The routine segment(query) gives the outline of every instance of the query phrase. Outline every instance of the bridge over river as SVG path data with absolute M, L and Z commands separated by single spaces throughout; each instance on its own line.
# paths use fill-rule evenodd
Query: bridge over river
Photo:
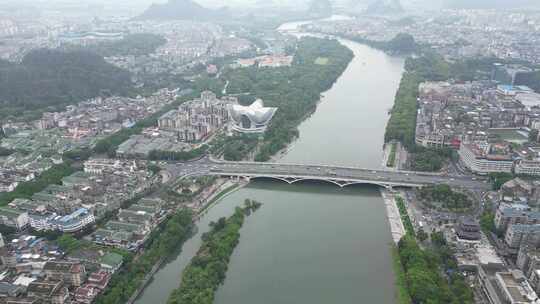
M 293 164 L 252 162 L 235 162 L 217 161 L 208 158 L 204 158 L 196 161 L 183 163 L 170 163 L 166 165 L 166 172 L 171 178 L 180 179 L 197 176 L 213 176 L 236 177 L 249 179 L 258 178 L 267 178 L 279 180 L 292 184 L 301 181 L 325 181 L 341 187 L 357 184 L 371 184 L 389 188 L 394 187 L 419 187 L 438 184 L 447 184 L 451 186 L 473 190 L 487 190 L 488 184 L 484 181 L 478 180 L 474 177 L 466 176 L 451 176 L 429 173 L 407 171 L 377 170 L 354 167 L 331 166 L 325 165 Z

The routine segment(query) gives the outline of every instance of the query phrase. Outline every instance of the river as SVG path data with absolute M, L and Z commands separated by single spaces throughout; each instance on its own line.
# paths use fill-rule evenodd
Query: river
M 341 189 L 333 185 L 322 183 L 302 183 L 291 185 L 273 181 L 258 180 L 231 194 L 210 209 L 198 224 L 199 232 L 184 244 L 182 251 L 161 268 L 137 300 L 136 304 L 150 304 L 165 303 L 172 290 L 178 287 L 182 270 L 199 248 L 201 234 L 207 231 L 209 222 L 232 214 L 234 208 L 248 198 L 257 200 L 265 204 L 259 211 L 247 219 L 241 231 L 241 239 L 231 259 L 225 283 L 217 290 L 215 304 L 270 304 L 387 303 L 395 303 L 395 290 L 390 251 L 392 240 L 383 202 L 377 188 L 372 186 L 357 186 Z M 299 126 L 300 135 L 279 162 L 334 164 L 378 168 L 382 166 L 382 152 L 384 129 L 403 70 L 404 60 L 360 44 L 345 40 L 340 40 L 355 53 L 354 59 L 331 89 L 325 93 L 316 111 Z M 298 22 L 281 26 L 281 30 L 294 28 Z

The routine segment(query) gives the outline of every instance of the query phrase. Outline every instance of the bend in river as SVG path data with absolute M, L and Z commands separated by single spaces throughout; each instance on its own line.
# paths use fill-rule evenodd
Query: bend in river
M 369 186 L 357 186 L 341 189 L 333 185 L 322 183 L 301 183 L 290 185 L 273 181 L 258 180 L 228 196 L 211 208 L 198 224 L 199 232 L 183 245 L 182 252 L 161 268 L 136 302 L 140 304 L 165 303 L 172 290 L 178 287 L 182 270 L 199 248 L 201 234 L 207 231 L 209 222 L 229 214 L 248 197 L 264 204 L 255 216 L 247 219 L 241 231 L 241 239 L 231 259 L 225 283 L 216 294 L 216 304 L 279 303 L 312 304 L 343 303 L 395 303 L 395 291 L 390 248 L 392 240 L 385 213 L 385 208 L 377 188 Z M 384 130 L 404 66 L 404 59 L 389 56 L 380 51 L 350 41 L 342 40 L 343 44 L 353 50 L 355 57 L 346 70 L 330 90 L 325 93 L 315 113 L 299 126 L 300 136 L 283 157 L 280 162 L 334 164 L 372 168 L 381 168 Z

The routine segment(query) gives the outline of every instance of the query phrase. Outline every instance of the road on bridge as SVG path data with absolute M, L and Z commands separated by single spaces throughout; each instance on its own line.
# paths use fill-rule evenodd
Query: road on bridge
M 451 186 L 472 190 L 489 190 L 489 185 L 485 182 L 469 176 L 449 176 L 437 174 L 406 171 L 375 170 L 359 168 L 317 165 L 286 164 L 245 162 L 234 162 L 216 161 L 206 157 L 196 161 L 181 163 L 169 163 L 165 165 L 166 170 L 176 179 L 191 176 L 215 175 L 220 176 L 236 176 L 252 178 L 261 177 L 275 178 L 287 181 L 291 183 L 300 180 L 323 180 L 342 185 L 365 183 L 386 186 L 401 186 L 414 187 L 438 184 L 447 184 Z

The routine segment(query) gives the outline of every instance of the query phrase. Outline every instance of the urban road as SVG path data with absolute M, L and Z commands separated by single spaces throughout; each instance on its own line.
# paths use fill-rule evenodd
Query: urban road
M 269 178 L 283 181 L 291 184 L 296 182 L 309 180 L 329 182 L 341 187 L 357 184 L 371 184 L 389 188 L 394 187 L 419 187 L 440 184 L 446 184 L 450 186 L 475 191 L 489 191 L 489 184 L 485 181 L 479 180 L 475 177 L 459 175 L 448 175 L 429 173 L 406 171 L 377 170 L 353 167 L 346 167 L 322 165 L 272 163 L 258 162 L 233 162 L 219 161 L 206 157 L 190 162 L 168 162 L 162 166 L 166 169 L 161 173 L 172 182 L 181 180 L 188 177 L 207 176 L 235 177 L 248 179 L 259 178 Z

